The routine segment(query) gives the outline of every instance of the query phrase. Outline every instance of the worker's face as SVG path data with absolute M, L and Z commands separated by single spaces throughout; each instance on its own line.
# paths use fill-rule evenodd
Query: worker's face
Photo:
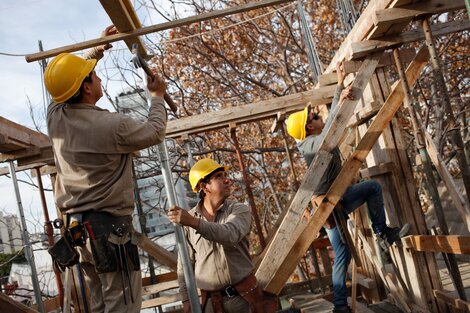
M 204 189 L 205 193 L 208 194 L 224 198 L 230 196 L 232 183 L 225 171 L 219 171 L 211 175 L 210 180 L 205 184 Z
M 101 83 L 101 79 L 97 76 L 96 72 L 93 70 L 90 74 L 91 82 L 85 82 L 86 85 L 87 83 L 87 90 L 90 94 L 91 98 L 92 97 L 98 101 L 103 95 Z
M 316 113 L 315 112 L 311 111 L 307 119 L 306 128 L 307 135 L 313 135 L 311 134 L 317 135 L 321 133 L 324 127 L 324 124 L 322 118 Z

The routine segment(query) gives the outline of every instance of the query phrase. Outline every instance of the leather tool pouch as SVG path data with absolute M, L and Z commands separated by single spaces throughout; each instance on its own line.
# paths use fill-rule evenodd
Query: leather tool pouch
M 48 249 L 49 254 L 51 255 L 54 261 L 61 271 L 65 270 L 65 267 L 70 267 L 79 263 L 79 254 L 77 250 L 73 247 L 67 236 L 62 236 L 52 247 Z
M 118 272 L 118 255 L 116 251 L 118 247 L 108 241 L 106 236 L 102 235 L 95 238 L 95 240 L 90 240 L 91 249 L 95 266 L 97 273 Z

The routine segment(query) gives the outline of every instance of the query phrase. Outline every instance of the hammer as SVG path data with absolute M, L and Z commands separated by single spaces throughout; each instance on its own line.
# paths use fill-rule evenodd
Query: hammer
M 142 68 L 147 75 L 153 78 L 154 78 L 154 75 L 147 63 L 138 52 L 138 46 L 135 42 L 132 47 L 132 54 L 134 55 L 132 61 L 134 64 L 136 68 Z M 175 113 L 179 110 L 178 109 L 176 105 L 171 98 L 166 92 L 164 95 L 164 99 L 174 114 Z

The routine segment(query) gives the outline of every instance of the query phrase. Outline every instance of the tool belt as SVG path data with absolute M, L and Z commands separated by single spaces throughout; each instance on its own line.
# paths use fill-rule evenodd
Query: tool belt
M 215 313 L 224 313 L 223 306 L 223 298 L 231 298 L 240 296 L 250 304 L 251 312 L 254 313 L 273 313 L 277 310 L 278 304 L 277 296 L 264 292 L 258 284 L 255 275 L 252 273 L 233 286 L 230 285 L 220 290 L 214 291 L 201 290 L 202 311 L 204 311 L 208 299 L 211 300 L 213 309 Z
M 59 269 L 63 270 L 67 267 L 71 267 L 79 262 L 79 254 L 76 248 L 85 245 L 88 238 L 93 258 L 93 260 L 97 273 L 104 273 L 122 271 L 128 272 L 129 270 L 140 271 L 140 264 L 137 247 L 134 243 L 133 237 L 132 216 L 115 216 L 107 212 L 83 212 L 85 213 L 71 214 L 67 216 L 69 226 L 65 230 L 63 235 L 60 239 L 49 251 Z

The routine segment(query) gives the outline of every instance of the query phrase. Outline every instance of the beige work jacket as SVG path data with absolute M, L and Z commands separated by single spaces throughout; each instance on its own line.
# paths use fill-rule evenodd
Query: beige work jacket
M 218 211 L 215 218 L 215 222 L 209 222 L 203 215 L 200 208 L 201 201 L 196 207 L 189 211 L 190 214 L 200 219 L 198 230 L 188 227 L 184 227 L 190 260 L 193 266 L 196 280 L 196 284 L 199 289 L 212 291 L 221 289 L 229 285 L 234 285 L 250 274 L 253 270 L 253 266 L 249 251 L 249 236 L 251 224 L 251 211 L 249 207 L 243 204 L 227 198 Z M 183 301 L 188 299 L 180 254 L 178 254 L 178 278 L 180 290 Z
M 55 202 L 62 212 L 75 213 L 91 210 L 106 211 L 119 216 L 132 214 L 134 207 L 132 169 L 132 152 L 163 142 L 165 136 L 167 116 L 164 106 L 163 98 L 154 96 L 147 121 L 138 121 L 126 115 L 109 111 L 90 104 L 49 104 L 47 115 L 48 133 L 52 143 L 57 174 L 57 178 L 55 182 Z

